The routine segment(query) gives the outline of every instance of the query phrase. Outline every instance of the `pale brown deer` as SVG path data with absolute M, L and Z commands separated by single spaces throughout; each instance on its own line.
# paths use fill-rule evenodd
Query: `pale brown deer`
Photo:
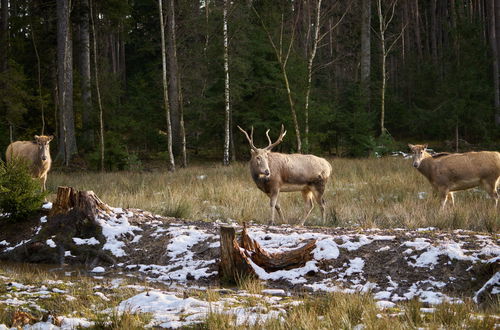
M 441 207 L 443 210 L 449 198 L 454 206 L 454 192 L 481 186 L 495 200 L 495 207 L 497 207 L 499 196 L 497 190 L 500 180 L 500 153 L 488 151 L 459 153 L 452 154 L 446 153 L 441 153 L 432 155 L 426 151 L 427 145 L 414 145 L 410 144 L 408 145 L 413 153 L 413 166 L 426 177 L 441 198 Z
M 14 160 L 19 160 L 27 162 L 28 165 L 31 172 L 32 177 L 41 179 L 42 183 L 42 191 L 46 191 L 46 185 L 47 175 L 51 166 L 51 160 L 49 143 L 53 138 L 53 136 L 47 136 L 43 135 L 41 136 L 35 135 L 34 141 L 15 141 L 8 146 L 6 152 L 6 159 L 8 163 Z
M 250 172 L 253 179 L 258 188 L 270 197 L 271 216 L 270 224 L 274 224 L 275 210 L 277 211 L 282 221 L 285 222 L 285 217 L 278 201 L 279 193 L 301 191 L 306 205 L 305 213 L 299 225 L 304 224 L 314 207 L 314 200 L 319 205 L 323 221 L 325 217 L 325 203 L 323 196 L 327 182 L 332 170 L 330 163 L 325 159 L 313 155 L 293 154 L 286 154 L 270 151 L 276 146 L 281 143 L 286 133 L 282 124 L 280 135 L 273 144 L 269 136 L 269 128 L 266 133 L 269 144 L 266 148 L 256 148 L 253 142 L 253 126 L 249 137 L 247 132 L 238 126 L 239 130 L 246 136 L 251 148 Z

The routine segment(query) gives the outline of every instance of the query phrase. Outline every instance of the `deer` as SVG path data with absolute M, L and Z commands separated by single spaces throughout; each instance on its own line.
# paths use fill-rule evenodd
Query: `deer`
M 270 198 L 271 218 L 269 225 L 274 225 L 275 213 L 276 210 L 282 222 L 286 221 L 281 207 L 278 200 L 280 192 L 301 192 L 306 205 L 305 213 L 300 223 L 302 227 L 314 208 L 314 201 L 319 205 L 321 212 L 322 219 L 325 220 L 325 202 L 323 198 L 325 188 L 332 171 L 332 167 L 326 159 L 312 155 L 298 154 L 286 154 L 278 152 L 273 152 L 272 149 L 282 142 L 286 132 L 282 124 L 280 134 L 274 144 L 269 136 L 269 129 L 265 132 L 269 143 L 267 147 L 263 148 L 256 148 L 253 141 L 253 126 L 252 126 L 250 135 L 238 125 L 239 130 L 244 134 L 250 145 L 251 158 L 249 162 L 250 172 L 253 180 L 258 188 Z
M 8 146 L 6 152 L 6 159 L 8 163 L 17 160 L 25 161 L 28 165 L 33 178 L 41 179 L 42 185 L 42 191 L 46 191 L 46 182 L 48 173 L 51 167 L 51 163 L 50 148 L 49 143 L 54 139 L 52 135 L 48 136 L 42 135 L 41 136 L 35 135 L 33 141 L 15 141 Z
M 454 206 L 454 192 L 465 190 L 481 186 L 495 202 L 495 208 L 497 208 L 499 196 L 497 190 L 500 180 L 500 153 L 489 151 L 458 153 L 440 153 L 432 155 L 427 152 L 428 145 L 416 145 L 408 144 L 413 154 L 413 165 L 419 172 L 425 176 L 440 197 L 441 201 L 441 209 L 444 209 L 449 199 Z

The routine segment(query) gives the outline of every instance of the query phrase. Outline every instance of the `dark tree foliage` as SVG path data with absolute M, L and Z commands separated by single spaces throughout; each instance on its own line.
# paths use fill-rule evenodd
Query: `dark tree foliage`
M 491 44 L 500 38 L 490 31 L 500 30 L 500 20 L 492 20 L 488 1 L 460 0 L 435 1 L 431 0 L 398 1 L 386 36 L 397 41 L 387 57 L 387 87 L 385 105 L 386 136 L 379 137 L 380 105 L 381 51 L 377 33 L 370 33 L 370 56 L 364 55 L 366 73 L 366 58 L 370 60 L 369 81 L 363 81 L 361 60 L 362 0 L 341 1 L 323 0 L 319 33 L 321 37 L 313 67 L 309 112 L 309 149 L 312 153 L 359 157 L 404 148 L 406 142 L 429 142 L 441 149 L 454 150 L 458 141 L 459 150 L 487 148 L 498 149 L 500 134 L 495 122 L 495 80 L 493 66 L 500 62 L 494 60 Z M 91 74 L 91 108 L 82 86 L 81 63 L 82 50 L 81 27 L 91 5 L 96 33 L 90 33 L 90 43 L 97 40 L 97 54 L 90 50 L 91 60 L 96 55 L 103 109 L 106 169 L 113 170 L 139 168 L 146 162 L 167 160 L 165 129 L 166 123 L 163 107 L 160 29 L 157 2 L 148 0 L 72 0 L 70 19 L 73 48 L 73 105 L 78 155 L 73 156 L 72 164 L 95 169 L 99 168 L 99 121 L 94 78 Z M 284 52 L 290 51 L 286 68 L 301 135 L 304 131 L 304 112 L 308 73 L 307 62 L 311 49 L 317 0 L 248 0 L 231 2 L 228 14 L 232 144 L 239 159 L 246 159 L 248 151 L 246 141 L 234 127 L 255 128 L 256 145 L 267 145 L 265 130 L 271 128 L 271 136 L 277 135 L 282 122 L 289 132 L 279 150 L 293 153 L 297 148 L 288 95 L 281 68 L 271 41 Z M 46 133 L 60 136 L 60 107 L 58 99 L 57 22 L 56 2 L 40 0 L 9 0 L 8 5 L 8 24 L 1 24 L 2 56 L 0 70 L 0 149 L 5 150 L 10 140 L 30 139 L 42 129 L 42 107 Z M 188 158 L 193 159 L 221 160 L 224 138 L 224 84 L 222 0 L 175 0 L 175 27 L 180 93 L 176 94 L 184 113 Z M 372 0 L 371 17 L 372 31 L 377 31 L 377 11 Z M 384 13 L 390 14 L 389 2 L 382 1 Z M 37 48 L 40 68 L 40 89 L 38 78 Z

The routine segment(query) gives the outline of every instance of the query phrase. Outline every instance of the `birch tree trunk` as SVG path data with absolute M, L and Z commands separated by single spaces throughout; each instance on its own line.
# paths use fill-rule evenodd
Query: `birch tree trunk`
M 182 140 L 180 124 L 180 111 L 179 98 L 180 88 L 178 78 L 179 76 L 177 54 L 175 25 L 175 5 L 174 0 L 169 0 L 169 4 L 167 10 L 168 19 L 167 22 L 167 33 L 168 37 L 167 42 L 168 75 L 168 83 L 169 101 L 171 118 L 173 147 L 174 152 L 177 156 L 181 152 L 182 146 Z
M 80 44 L 79 69 L 81 77 L 81 90 L 83 107 L 82 108 L 82 116 L 83 136 L 84 144 L 88 147 L 93 146 L 93 139 L 92 114 L 92 102 L 91 79 L 90 52 L 89 18 L 89 0 L 80 0 L 80 15 L 79 28 Z
M 60 122 L 61 124 L 59 138 L 59 145 L 58 158 L 63 160 L 63 162 L 67 167 L 71 158 L 77 151 L 74 120 L 73 101 L 73 81 L 72 58 L 72 44 L 70 18 L 71 0 L 57 0 L 57 50 L 58 72 L 58 86 Z
M 105 155 L 104 123 L 103 118 L 103 110 L 100 91 L 99 82 L 98 72 L 97 57 L 97 37 L 96 32 L 93 12 L 91 3 L 89 7 L 90 9 L 90 15 L 92 28 L 93 42 L 93 49 L 94 55 L 93 60 L 95 75 L 95 82 L 96 86 L 97 98 L 99 110 L 99 125 L 100 147 L 100 168 L 103 173 L 105 169 L 104 163 Z
M 360 70 L 361 72 L 360 78 L 362 92 L 366 102 L 367 108 L 369 111 L 370 103 L 370 83 L 371 61 L 371 0 L 362 0 L 362 8 L 361 31 L 361 58 L 360 62 L 361 66 Z
M 308 152 L 310 147 L 309 144 L 309 110 L 311 87 L 312 82 L 313 64 L 317 51 L 319 40 L 320 21 L 321 15 L 321 6 L 322 0 L 317 0 L 316 9 L 315 24 L 315 28 L 313 38 L 313 43 L 311 52 L 308 58 L 308 76 L 306 93 L 305 106 L 305 122 L 304 141 L 306 152 Z
M 224 140 L 224 144 L 223 165 L 229 165 L 230 161 L 229 151 L 230 141 L 230 92 L 229 69 L 229 64 L 228 25 L 228 12 L 229 0 L 224 0 L 223 11 L 223 25 L 224 59 L 224 64 L 225 86 L 225 107 Z
M 175 171 L 175 162 L 173 154 L 172 145 L 172 132 L 171 117 L 170 113 L 168 91 L 167 76 L 166 55 L 165 32 L 165 28 L 163 12 L 163 0 L 158 0 L 160 20 L 161 36 L 162 62 L 162 71 L 163 91 L 164 105 L 166 117 L 167 127 L 167 145 L 169 157 L 169 161 L 170 171 Z
M 390 4 L 390 8 L 385 17 L 382 8 L 382 0 L 377 0 L 377 13 L 379 20 L 379 33 L 381 52 L 381 97 L 380 120 L 380 135 L 383 135 L 387 133 L 385 126 L 385 99 L 387 79 L 387 57 L 394 46 L 404 32 L 405 26 L 403 26 L 399 34 L 393 38 L 389 45 L 386 44 L 388 40 L 386 33 L 389 26 L 394 17 L 395 9 L 398 0 L 393 0 Z

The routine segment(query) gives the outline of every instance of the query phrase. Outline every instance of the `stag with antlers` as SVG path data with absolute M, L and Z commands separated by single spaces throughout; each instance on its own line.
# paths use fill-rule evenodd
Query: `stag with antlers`
M 251 148 L 250 172 L 253 179 L 258 188 L 270 197 L 271 216 L 270 224 L 274 224 L 275 210 L 277 211 L 282 221 L 285 222 L 285 217 L 278 201 L 279 193 L 301 191 L 306 205 L 305 213 L 300 223 L 301 227 L 304 224 L 314 207 L 314 201 L 319 205 L 323 221 L 325 217 L 325 204 L 323 196 L 328 179 L 332 171 L 330 163 L 325 159 L 313 155 L 293 154 L 287 154 L 271 151 L 274 147 L 281 143 L 286 133 L 282 124 L 280 135 L 274 144 L 269 136 L 269 128 L 266 133 L 269 144 L 266 148 L 256 148 L 253 142 L 253 126 L 250 135 L 238 125 L 239 130 L 246 136 Z

